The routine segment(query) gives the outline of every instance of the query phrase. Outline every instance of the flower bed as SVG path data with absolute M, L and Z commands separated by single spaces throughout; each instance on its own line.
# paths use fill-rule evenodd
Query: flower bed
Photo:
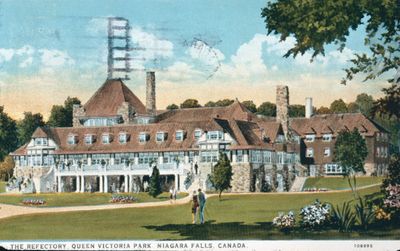
M 301 219 L 301 226 L 306 228 L 317 229 L 322 227 L 328 223 L 329 223 L 330 219 L 330 214 L 331 208 L 330 204 L 324 203 L 320 203 L 317 199 L 313 204 L 309 205 L 306 206 L 302 208 L 300 213 Z
M 132 196 L 128 195 L 123 195 L 113 194 L 111 198 L 110 203 L 132 203 L 137 201 L 138 199 Z
M 308 192 L 325 192 L 330 190 L 326 188 L 317 188 L 313 187 L 315 188 L 305 188 L 301 191 Z
M 273 219 L 273 220 L 272 224 L 284 232 L 288 232 L 294 228 L 295 226 L 295 217 L 293 212 L 291 211 L 287 214 L 279 213 L 279 215 Z
M 31 198 L 26 198 L 22 200 L 22 204 L 32 206 L 36 206 L 45 205 L 46 203 L 47 202 L 43 199 Z

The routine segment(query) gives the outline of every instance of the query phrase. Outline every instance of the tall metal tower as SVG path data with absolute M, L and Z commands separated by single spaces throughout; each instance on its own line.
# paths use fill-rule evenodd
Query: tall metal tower
M 125 80 L 129 80 L 128 73 L 132 71 L 130 67 L 130 52 L 132 49 L 130 45 L 130 39 L 129 32 L 130 28 L 128 19 L 121 17 L 109 17 L 108 20 L 108 61 L 107 59 L 108 67 L 108 72 L 107 79 L 114 79 L 119 78 Z M 120 72 L 125 73 L 125 77 L 116 76 L 115 72 Z M 118 54 L 118 56 L 114 55 Z

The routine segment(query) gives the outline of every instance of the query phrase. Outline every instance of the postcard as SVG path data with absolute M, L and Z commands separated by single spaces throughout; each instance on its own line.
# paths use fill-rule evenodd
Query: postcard
M 398 1 L 276 0 L 229 1 L 135 0 L 57 0 L 1 0 L 0 5 L 0 247 L 6 250 L 334 250 L 399 250 L 400 224 L 400 26 Z

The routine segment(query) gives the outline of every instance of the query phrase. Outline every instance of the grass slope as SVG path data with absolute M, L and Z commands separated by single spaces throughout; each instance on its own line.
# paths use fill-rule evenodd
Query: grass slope
M 341 177 L 342 176 L 339 176 L 335 177 L 308 177 L 302 189 L 307 188 L 326 188 L 330 190 L 339 190 L 350 189 L 347 178 Z M 374 184 L 381 183 L 383 179 L 383 177 L 357 177 L 356 181 L 357 183 L 357 187 L 360 187 Z
M 148 239 L 285 239 L 318 239 L 378 238 L 400 239 L 400 229 L 391 230 L 373 231 L 361 233 L 339 233 L 334 230 L 319 232 L 308 232 L 300 230 L 292 234 L 286 235 L 271 227 L 271 220 L 281 211 L 286 212 L 293 209 L 298 214 L 301 207 L 312 202 L 317 199 L 335 204 L 352 199 L 352 192 L 331 192 L 333 193 L 275 194 L 271 193 L 258 195 L 223 195 L 223 200 L 219 201 L 217 197 L 208 198 L 205 214 L 208 223 L 202 225 L 192 225 L 190 204 L 148 208 L 135 208 L 65 213 L 22 216 L 0 220 L 0 239 Z M 379 186 L 361 190 L 360 194 L 371 194 L 379 191 Z
M 0 181 L 0 193 L 6 192 L 5 191 L 6 182 Z
M 67 206 L 90 205 L 108 204 L 111 198 L 111 194 L 107 193 L 63 193 L 59 194 L 24 194 L 18 195 L 4 194 L 0 195 L 0 203 L 19 205 L 21 205 L 22 200 L 25 198 L 38 198 L 43 199 L 47 202 L 45 206 L 51 207 L 60 206 Z M 148 193 L 140 193 L 136 194 L 130 194 L 138 199 L 138 202 L 143 202 L 164 201 L 169 199 L 169 193 L 163 193 L 155 198 L 148 195 Z M 178 194 L 178 198 L 186 196 L 188 194 L 182 193 Z

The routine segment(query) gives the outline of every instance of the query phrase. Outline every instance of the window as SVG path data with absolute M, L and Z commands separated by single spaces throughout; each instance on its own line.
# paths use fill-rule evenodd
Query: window
M 102 143 L 105 144 L 109 144 L 110 142 L 110 135 L 108 134 L 103 134 L 102 137 Z
M 284 164 L 284 152 L 277 152 L 277 163 L 280 164 Z
M 326 142 L 328 142 L 332 140 L 332 134 L 323 134 L 322 140 Z
M 145 132 L 141 132 L 139 135 L 139 142 L 143 143 L 144 142 L 148 141 L 149 137 L 149 134 Z
M 283 143 L 285 140 L 285 136 L 280 134 L 281 135 L 278 135 L 275 141 L 278 143 Z
M 325 173 L 328 174 L 339 174 L 343 173 L 342 168 L 342 167 L 337 164 L 326 164 L 325 167 Z
M 380 157 L 380 153 L 381 155 L 380 150 L 380 149 L 378 146 L 376 149 L 376 156 L 379 157 Z
M 34 143 L 34 144 L 38 146 L 43 146 L 41 145 L 46 146 L 47 144 L 47 138 L 35 138 Z
M 220 154 L 216 151 L 204 151 L 206 152 L 201 152 L 200 154 L 200 158 L 201 162 L 217 162 L 218 160 L 218 154 Z
M 252 163 L 262 163 L 262 152 L 259 150 L 251 150 L 250 153 L 251 157 L 250 158 Z
M 263 154 L 263 159 L 264 163 L 271 163 L 271 152 L 269 151 L 264 151 Z
M 243 162 L 243 154 L 244 156 L 243 150 L 237 150 L 237 152 L 236 157 L 237 155 L 236 160 L 238 162 Z
M 306 153 L 306 157 L 310 158 L 314 157 L 314 152 L 313 148 L 307 148 Z
M 178 141 L 183 141 L 184 137 L 184 132 L 181 130 L 177 130 L 179 131 L 176 131 L 175 135 L 175 139 Z
M 325 149 L 324 147 L 324 157 L 329 157 L 330 155 L 330 148 L 326 147 Z
M 127 138 L 128 138 L 126 133 L 123 132 L 119 134 L 119 143 L 122 144 L 126 144 L 127 142 Z
M 67 139 L 67 143 L 70 145 L 75 145 L 77 143 L 77 139 L 76 135 L 69 135 Z
M 139 164 L 143 164 L 158 163 L 158 153 L 139 153 Z
M 305 141 L 308 142 L 314 142 L 315 138 L 315 135 L 313 134 L 309 134 L 311 135 L 306 135 Z
M 202 134 L 202 130 L 198 129 L 197 128 L 194 132 L 194 137 L 195 139 L 199 139 L 200 138 Z
M 164 132 L 157 132 L 156 135 L 156 140 L 157 142 L 161 142 L 165 141 L 166 137 L 166 133 Z
M 183 163 L 185 160 L 184 156 L 184 152 L 164 152 L 163 157 L 163 163 L 174 163 L 178 162 Z
M 210 140 L 222 140 L 223 138 L 223 132 L 219 131 L 211 131 L 207 133 L 207 139 Z
M 85 144 L 89 145 L 92 144 L 93 144 L 93 137 L 94 139 L 93 135 L 85 135 L 84 141 L 85 139 Z

